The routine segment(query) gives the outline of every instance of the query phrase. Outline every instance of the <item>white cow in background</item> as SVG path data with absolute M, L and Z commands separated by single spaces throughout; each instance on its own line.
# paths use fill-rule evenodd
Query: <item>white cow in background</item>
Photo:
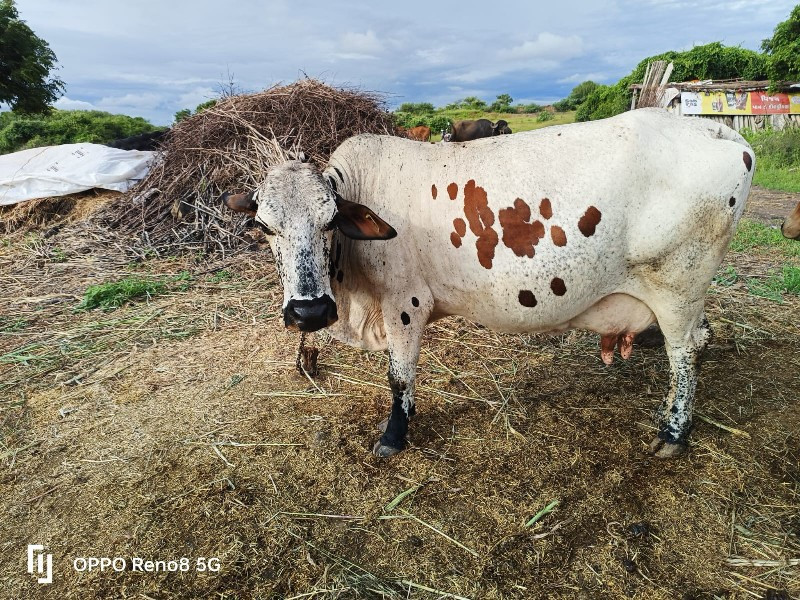
M 336 339 L 369 350 L 389 349 L 389 380 L 394 399 L 388 425 L 373 451 L 386 458 L 404 448 L 409 418 L 414 415 L 414 383 L 423 330 L 428 323 L 448 315 L 459 315 L 503 332 L 557 332 L 576 327 L 601 334 L 601 356 L 609 363 L 617 345 L 623 358 L 630 356 L 633 336 L 656 321 L 664 334 L 671 367 L 670 389 L 657 414 L 658 433 L 650 448 L 659 457 L 672 457 L 685 449 L 691 425 L 699 357 L 709 337 L 703 299 L 745 207 L 754 170 L 753 151 L 741 136 L 727 127 L 704 120 L 677 117 L 659 109 L 642 109 L 600 121 L 554 127 L 460 144 L 430 145 L 388 136 L 358 135 L 337 148 L 323 174 L 306 164 L 291 162 L 272 168 L 256 191 L 222 197 L 228 207 L 254 216 L 267 232 L 284 288 L 283 314 L 286 325 L 310 332 L 326 327 Z

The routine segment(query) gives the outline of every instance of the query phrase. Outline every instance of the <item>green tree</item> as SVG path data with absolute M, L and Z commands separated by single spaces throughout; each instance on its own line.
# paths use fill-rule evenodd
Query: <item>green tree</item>
M 735 46 L 725 46 L 719 42 L 713 42 L 708 44 L 697 46 L 685 52 L 670 51 L 643 59 L 630 74 L 612 86 L 600 85 L 587 96 L 576 116 L 576 120 L 581 121 L 605 118 L 625 111 L 630 107 L 631 97 L 630 84 L 642 82 L 648 63 L 657 60 L 672 62 L 674 67 L 671 77 L 671 81 L 685 81 L 697 79 L 724 79 L 741 78 L 751 80 L 767 79 L 767 56 L 754 51 Z
M 406 103 L 402 103 L 397 110 L 401 112 L 413 113 L 418 114 L 426 114 L 433 113 L 435 109 L 432 103 L 412 103 L 408 102 Z
M 590 80 L 587 80 L 574 87 L 569 96 L 572 103 L 576 107 L 581 105 L 586 100 L 587 96 L 597 88 L 598 84 Z
M 0 101 L 9 104 L 13 110 L 28 113 L 38 113 L 47 111 L 52 103 L 64 93 L 64 83 L 57 77 L 51 77 L 50 73 L 55 67 L 57 58 L 46 42 L 35 35 L 25 22 L 19 19 L 19 15 L 13 0 L 0 0 Z
M 788 19 L 778 24 L 775 28 L 772 37 L 762 41 L 762 49 L 768 56 L 767 60 L 769 77 L 773 82 L 784 81 L 800 81 L 800 5 L 796 5 Z
M 511 102 L 513 102 L 513 98 L 508 94 L 500 94 L 493 103 L 489 106 L 489 110 L 493 112 L 503 113 L 512 112 Z

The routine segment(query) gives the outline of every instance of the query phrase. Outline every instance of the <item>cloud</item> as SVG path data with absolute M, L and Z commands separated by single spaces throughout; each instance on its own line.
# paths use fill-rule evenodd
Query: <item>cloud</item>
M 590 80 L 596 82 L 601 82 L 606 80 L 609 78 L 607 74 L 600 72 L 594 72 L 592 73 L 581 74 L 577 73 L 557 80 L 557 83 L 579 83 Z
M 101 98 L 97 103 L 98 106 L 105 110 L 135 109 L 144 111 L 151 110 L 158 108 L 163 104 L 164 98 L 160 93 L 143 93 L 139 94 L 133 93 L 126 94 L 122 96 L 109 96 Z
M 72 99 L 66 96 L 63 96 L 54 103 L 55 108 L 63 110 L 97 110 L 97 108 L 94 104 L 85 101 Z
M 367 30 L 366 33 L 347 32 L 341 36 L 339 50 L 336 54 L 337 58 L 350 59 L 377 59 L 377 55 L 382 53 L 384 49 L 383 45 L 378 39 L 373 30 Z
M 524 61 L 538 59 L 553 62 L 558 62 L 581 56 L 583 52 L 583 43 L 581 37 L 577 35 L 563 36 L 546 32 L 542 32 L 533 40 L 526 41 L 519 45 L 507 50 L 499 51 L 498 56 L 501 60 L 518 61 Z

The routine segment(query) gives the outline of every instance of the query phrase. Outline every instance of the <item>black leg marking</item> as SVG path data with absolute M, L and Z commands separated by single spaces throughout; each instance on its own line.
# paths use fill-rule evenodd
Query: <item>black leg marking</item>
M 414 415 L 413 406 L 409 408 L 408 415 L 403 407 L 404 393 L 406 390 L 406 385 L 402 382 L 397 380 L 390 371 L 389 380 L 393 399 L 391 412 L 386 429 L 380 439 L 379 444 L 376 448 L 376 454 L 379 456 L 388 456 L 404 449 L 406 445 L 406 437 L 408 430 L 409 416 Z

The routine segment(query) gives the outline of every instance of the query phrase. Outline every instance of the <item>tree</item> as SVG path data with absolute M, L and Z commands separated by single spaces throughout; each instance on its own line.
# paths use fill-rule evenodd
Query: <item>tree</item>
M 590 80 L 587 80 L 574 87 L 570 94 L 569 98 L 575 107 L 580 106 L 586 99 L 588 95 L 598 87 L 598 84 Z
M 55 67 L 57 60 L 56 56 L 45 41 L 35 35 L 33 31 L 20 19 L 13 0 L 0 0 L 0 102 L 8 103 L 14 111 L 30 113 L 46 112 L 56 99 L 64 93 L 64 83 L 57 77 L 51 77 L 50 73 Z
M 512 112 L 511 102 L 513 102 L 513 98 L 508 94 L 500 94 L 493 103 L 489 106 L 489 110 L 493 112 L 503 113 Z
M 769 77 L 773 83 L 779 81 L 800 81 L 800 5 L 796 5 L 788 19 L 780 23 L 776 26 L 772 37 L 762 41 L 762 49 L 768 56 L 767 60 Z

